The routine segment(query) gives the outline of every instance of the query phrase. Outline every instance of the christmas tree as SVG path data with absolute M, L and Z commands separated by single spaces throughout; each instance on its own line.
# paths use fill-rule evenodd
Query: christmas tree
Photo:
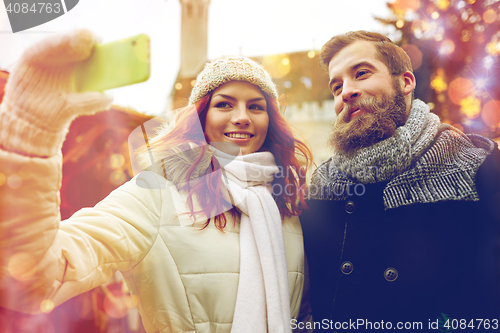
M 397 0 L 387 4 L 393 14 L 389 19 L 377 19 L 387 25 L 393 25 L 401 37 L 398 44 L 405 49 L 410 56 L 417 81 L 415 96 L 429 103 L 433 111 L 440 116 L 442 121 L 453 125 L 467 133 L 478 133 L 491 138 L 500 137 L 500 91 L 498 84 L 500 77 L 500 0 Z

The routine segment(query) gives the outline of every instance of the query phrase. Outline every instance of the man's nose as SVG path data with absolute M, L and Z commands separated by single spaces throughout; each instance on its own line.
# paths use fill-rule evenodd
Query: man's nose
M 343 102 L 346 103 L 352 102 L 352 101 L 361 96 L 361 92 L 359 88 L 358 89 L 358 85 L 353 82 L 344 82 L 343 86 L 342 95 Z

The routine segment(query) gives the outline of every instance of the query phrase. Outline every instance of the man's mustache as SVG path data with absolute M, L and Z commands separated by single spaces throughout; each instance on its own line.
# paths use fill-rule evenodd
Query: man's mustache
M 349 103 L 345 103 L 341 111 L 338 116 L 339 116 L 343 121 L 348 122 L 352 119 L 350 119 L 350 114 L 356 110 L 362 110 L 372 114 L 377 104 L 377 101 L 373 98 L 369 98 L 367 99 L 357 100 Z

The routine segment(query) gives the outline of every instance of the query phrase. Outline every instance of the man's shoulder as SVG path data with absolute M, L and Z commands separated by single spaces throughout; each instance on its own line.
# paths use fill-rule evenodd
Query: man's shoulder
M 476 175 L 475 182 L 480 198 L 482 198 L 500 193 L 500 151 L 496 142 L 495 146 L 492 152 L 488 155 L 484 161 L 480 166 Z
M 474 149 L 472 148 L 487 150 L 485 151 L 492 152 L 498 145 L 494 141 L 481 135 L 472 133 L 467 135 L 455 127 L 445 123 L 441 123 L 438 135 L 437 133 L 435 144 L 442 141 L 446 144 L 450 145 L 451 144 L 460 145 L 465 148 Z
M 498 145 L 493 141 L 483 136 L 476 134 L 465 134 L 451 125 L 441 124 L 439 132 L 434 142 L 429 148 L 420 158 L 417 164 L 438 164 L 450 166 L 461 169 L 476 169 L 484 162 L 486 158 L 498 149 Z
M 311 179 L 311 183 L 315 179 L 328 177 L 329 173 L 329 167 L 331 163 L 332 159 L 332 157 L 329 158 L 329 159 L 323 162 L 313 171 Z

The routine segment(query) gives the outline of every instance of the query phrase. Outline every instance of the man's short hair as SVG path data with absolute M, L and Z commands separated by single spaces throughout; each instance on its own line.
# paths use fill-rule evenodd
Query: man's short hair
M 385 64 L 391 74 L 396 76 L 402 74 L 407 71 L 412 71 L 412 67 L 410 59 L 407 53 L 401 48 L 395 44 L 387 37 L 378 33 L 361 30 L 359 31 L 353 31 L 343 34 L 337 35 L 330 39 L 322 48 L 320 55 L 320 66 L 328 72 L 331 59 L 340 51 L 345 47 L 354 42 L 359 41 L 369 41 L 374 43 L 378 52 L 377 53 L 379 60 Z

